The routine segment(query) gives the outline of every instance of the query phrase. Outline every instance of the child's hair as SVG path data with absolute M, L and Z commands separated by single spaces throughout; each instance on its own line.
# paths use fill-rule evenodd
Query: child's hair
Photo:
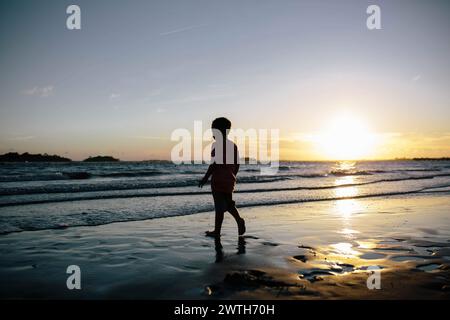
M 219 130 L 222 134 L 224 136 L 228 135 L 227 134 L 227 129 L 228 131 L 231 127 L 231 121 L 224 117 L 218 117 L 220 118 L 216 118 L 212 123 L 211 128 Z

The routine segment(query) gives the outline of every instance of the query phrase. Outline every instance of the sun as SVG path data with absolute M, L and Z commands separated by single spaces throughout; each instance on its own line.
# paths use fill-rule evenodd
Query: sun
M 354 116 L 350 115 L 340 115 L 329 122 L 322 132 L 317 135 L 316 140 L 316 144 L 319 152 L 326 158 L 332 160 L 359 160 L 370 156 L 374 151 L 376 140 L 375 136 L 370 130 L 366 123 Z

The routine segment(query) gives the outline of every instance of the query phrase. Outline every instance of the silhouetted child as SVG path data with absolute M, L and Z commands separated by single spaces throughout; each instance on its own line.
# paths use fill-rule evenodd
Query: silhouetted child
M 224 214 L 227 210 L 233 216 L 237 223 L 239 236 L 241 236 L 246 232 L 245 221 L 240 216 L 232 197 L 236 182 L 236 178 L 239 168 L 239 154 L 237 146 L 228 138 L 228 134 L 231 127 L 231 122 L 227 119 L 222 117 L 215 119 L 212 123 L 212 130 L 215 141 L 212 145 L 211 158 L 211 163 L 204 177 L 199 183 L 199 187 L 203 187 L 211 175 L 211 187 L 215 208 L 215 229 L 212 231 L 206 231 L 206 236 L 216 237 L 220 236 L 222 224 L 224 218 Z

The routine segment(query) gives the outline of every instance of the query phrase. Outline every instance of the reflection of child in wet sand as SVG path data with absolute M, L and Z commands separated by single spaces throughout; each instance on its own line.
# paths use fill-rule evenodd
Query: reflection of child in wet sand
M 227 119 L 222 117 L 216 119 L 212 122 L 213 136 L 215 140 L 212 146 L 211 157 L 211 164 L 202 180 L 198 183 L 201 188 L 208 180 L 211 175 L 211 186 L 215 209 L 215 229 L 212 231 L 206 231 L 206 236 L 216 237 L 220 236 L 222 224 L 224 218 L 224 214 L 227 210 L 233 216 L 237 223 L 239 236 L 243 235 L 246 230 L 244 219 L 240 217 L 239 213 L 232 198 L 232 196 L 236 182 L 236 178 L 239 168 L 239 155 L 237 146 L 232 141 L 228 139 L 228 134 L 231 127 L 231 122 Z

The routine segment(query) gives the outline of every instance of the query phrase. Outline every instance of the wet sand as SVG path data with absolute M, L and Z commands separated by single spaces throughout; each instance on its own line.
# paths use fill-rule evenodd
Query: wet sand
M 243 238 L 237 238 L 237 229 L 231 216 L 226 216 L 221 241 L 204 237 L 204 231 L 212 228 L 213 212 L 192 215 L 133 222 L 115 223 L 101 226 L 25 232 L 0 236 L 0 298 L 81 299 L 450 299 L 450 197 L 444 194 L 435 196 L 428 195 L 333 201 L 248 208 L 241 209 L 241 213 L 247 222 L 247 235 Z M 77 264 L 81 269 L 81 290 L 68 290 L 66 286 L 66 267 Z M 366 282 L 374 265 L 380 268 L 381 289 L 368 290 Z

